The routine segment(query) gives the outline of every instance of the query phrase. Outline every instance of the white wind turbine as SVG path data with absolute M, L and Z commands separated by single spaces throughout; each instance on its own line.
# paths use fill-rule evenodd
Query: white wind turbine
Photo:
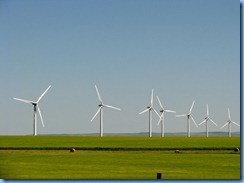
M 148 111 L 149 111 L 149 137 L 153 136 L 152 135 L 152 113 L 151 112 L 152 110 L 160 117 L 156 110 L 153 108 L 153 90 L 152 88 L 151 99 L 151 105 L 147 107 L 147 109 L 139 113 L 140 114 L 142 114 Z
M 164 113 L 167 112 L 176 113 L 176 111 L 168 110 L 164 109 L 164 107 L 163 107 L 161 102 L 158 96 L 156 96 L 158 101 L 161 108 L 160 112 L 161 112 L 160 118 L 158 122 L 158 126 L 161 122 L 161 136 L 164 137 Z
M 222 126 L 221 129 L 228 125 L 229 137 L 231 137 L 231 123 L 236 124 L 234 125 L 241 126 L 235 122 L 231 120 L 230 111 L 228 107 L 228 119 L 227 123 Z
M 202 121 L 199 125 L 199 126 L 204 123 L 206 122 L 206 137 L 208 137 L 208 121 L 210 121 L 216 126 L 218 125 L 210 118 L 209 114 L 208 103 L 207 105 L 207 115 L 204 120 L 205 121 Z
M 111 106 L 104 104 L 98 90 L 97 86 L 95 85 L 96 90 L 98 98 L 100 102 L 99 106 L 98 104 L 99 107 L 97 111 L 91 120 L 91 123 L 98 114 L 100 111 L 100 136 L 103 136 L 103 107 L 112 108 L 112 109 L 121 110 L 121 109 Z
M 191 114 L 195 101 L 193 101 L 193 102 L 190 109 L 188 114 L 176 115 L 176 117 L 187 116 L 187 136 L 190 137 L 190 119 L 192 119 L 192 120 L 196 126 L 197 127 L 198 127 L 194 119 Z
M 32 104 L 34 107 L 34 133 L 33 131 L 35 137 L 37 134 L 37 128 L 36 121 L 37 121 L 36 119 L 37 109 L 42 123 L 43 128 L 44 126 L 44 124 L 40 108 L 39 108 L 38 104 L 42 98 L 50 88 L 52 86 L 50 85 L 43 93 L 38 99 L 36 102 L 22 99 L 17 98 L 13 98 L 13 99 L 23 102 L 30 104 Z

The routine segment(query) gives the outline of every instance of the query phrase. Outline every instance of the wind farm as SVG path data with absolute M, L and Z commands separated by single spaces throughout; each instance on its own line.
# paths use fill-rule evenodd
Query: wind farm
M 195 99 L 192 103 L 189 112 L 185 114 L 175 115 L 175 117 L 187 117 L 187 137 L 176 135 L 165 137 L 164 121 L 165 113 L 177 113 L 173 110 L 166 109 L 157 95 L 158 108 L 154 106 L 154 89 L 151 90 L 150 106 L 138 114 L 149 112 L 149 138 L 145 136 L 127 135 L 116 134 L 110 135 L 107 132 L 104 137 L 103 126 L 103 108 L 109 108 L 121 111 L 121 109 L 104 103 L 96 84 L 95 87 L 96 92 L 99 102 L 98 109 L 90 121 L 92 122 L 100 113 L 100 132 L 99 136 L 95 135 L 37 135 L 36 124 L 37 110 L 44 127 L 42 115 L 38 104 L 50 88 L 51 84 L 41 95 L 36 102 L 23 99 L 15 98 L 14 99 L 34 106 L 34 132 L 33 136 L 0 136 L 0 154 L 6 157 L 3 163 L 4 167 L 14 166 L 22 171 L 18 173 L 11 173 L 3 167 L 1 171 L 1 176 L 7 179 L 19 179 L 23 178 L 40 179 L 44 178 L 51 179 L 55 178 L 64 179 L 154 179 L 155 172 L 151 170 L 156 168 L 164 173 L 166 179 L 206 179 L 213 179 L 216 177 L 219 179 L 239 179 L 240 175 L 240 164 L 239 160 L 240 150 L 240 136 L 231 137 L 231 124 L 240 125 L 232 121 L 229 108 L 228 109 L 228 122 L 221 127 L 229 126 L 228 136 L 209 136 L 208 121 L 212 122 L 216 127 L 217 125 L 210 117 L 208 103 L 207 106 L 207 114 L 204 120 L 199 125 L 206 123 L 206 137 L 202 136 L 191 136 L 190 124 L 192 120 L 197 127 L 197 124 L 192 115 Z M 176 154 L 180 154 L 177 161 L 175 171 L 179 171 L 183 166 L 187 174 L 179 175 L 171 174 L 172 166 L 166 166 L 161 170 L 161 163 L 175 158 Z M 219 157 L 220 155 L 232 160 L 232 172 L 227 168 L 220 168 L 214 172 L 205 167 L 206 159 L 210 160 L 206 162 L 212 166 L 221 166 L 226 167 L 224 159 Z M 152 125 L 152 112 L 154 112 L 158 118 L 157 125 L 161 124 L 161 136 L 153 136 Z M 195 174 L 191 168 L 193 166 L 183 165 L 186 163 L 195 163 L 197 158 L 202 159 L 198 163 L 204 166 L 197 166 L 200 173 Z M 54 168 L 50 162 L 55 160 L 62 163 L 66 168 Z M 25 161 L 25 166 L 19 167 L 11 161 L 11 155 L 15 157 L 17 163 L 21 161 Z M 98 168 L 101 174 L 95 176 L 86 164 Z M 74 173 L 77 166 L 77 158 L 79 162 L 79 169 L 89 169 L 84 172 Z M 55 170 L 51 176 L 40 164 Z M 38 174 L 28 168 L 33 166 L 39 167 Z M 75 158 L 71 158 L 67 153 L 68 151 L 75 153 Z M 131 167 L 131 163 L 141 164 L 139 168 Z M 58 154 L 59 158 L 47 158 L 44 154 L 53 157 Z M 29 158 L 28 152 L 31 152 L 35 160 Z M 155 163 L 154 159 L 161 159 L 160 163 Z M 113 167 L 113 164 L 118 164 L 120 169 Z M 116 173 L 107 170 L 116 168 Z M 124 164 L 120 166 L 118 160 L 122 160 Z M 222 174 L 222 172 L 229 170 L 229 174 Z M 150 166 L 146 161 L 151 161 Z M 233 153 L 239 155 L 233 157 Z M 35 165 L 29 164 L 34 161 Z M 130 173 L 125 170 L 130 169 Z M 26 154 L 28 158 L 24 158 Z M 186 158 L 190 160 L 185 161 Z
M 221 0 L 221 6 L 218 1 L 160 0 L 122 0 L 118 1 L 104 0 L 42 1 L 14 0 L 1 2 L 0 82 L 1 86 L 0 99 L 0 178 L 7 181 L 24 180 L 66 180 L 97 181 L 123 180 L 152 181 L 158 179 L 174 181 L 223 180 L 240 180 L 242 176 L 241 162 L 242 144 L 242 116 L 241 109 L 242 105 L 241 75 L 240 25 L 240 1 Z

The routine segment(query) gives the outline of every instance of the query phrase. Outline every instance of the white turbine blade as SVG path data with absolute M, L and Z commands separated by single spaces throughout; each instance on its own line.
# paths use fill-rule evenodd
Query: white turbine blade
M 39 108 L 39 106 L 37 106 L 37 107 L 39 114 L 42 124 L 43 128 L 44 126 L 44 124 L 42 116 L 41 111 Z
M 223 128 L 229 124 L 229 122 L 225 123 L 221 128 L 222 129 Z
M 152 88 L 151 99 L 151 106 L 153 106 L 153 90 Z
M 50 85 L 43 93 L 38 99 L 36 103 L 38 103 L 46 93 L 50 88 L 52 86 Z
M 114 109 L 118 110 L 122 110 L 121 109 L 108 105 L 102 105 L 105 107 Z
M 158 96 L 156 96 L 160 106 L 164 111 L 164 109 L 160 100 Z
M 153 108 L 151 108 L 157 115 L 160 119 L 160 116 L 157 111 Z
M 209 112 L 208 105 L 207 103 L 207 116 L 209 116 Z
M 216 127 L 217 125 L 213 120 L 209 118 L 210 122 L 211 121 Z
M 229 107 L 228 109 L 228 116 L 230 120 L 231 118 Z
M 166 112 L 176 113 L 176 111 L 170 110 L 163 110 Z
M 162 120 L 163 120 L 164 114 L 165 113 L 162 113 L 159 120 L 157 125 L 159 125 Z
M 199 122 L 199 126 L 207 121 L 206 120 L 206 119 L 200 123 Z
M 98 97 L 100 102 L 103 103 L 102 100 L 102 99 L 98 90 L 97 86 L 95 85 L 96 90 L 97 94 Z
M 240 125 L 233 121 L 230 122 L 236 125 L 239 126 L 240 126 Z
M 194 123 L 197 128 L 198 128 L 198 126 L 193 117 L 190 115 L 190 116 Z
M 193 101 L 193 102 L 190 109 L 189 113 L 190 115 L 193 108 L 195 101 Z
M 91 120 L 91 123 L 93 121 L 96 116 L 97 116 L 100 111 L 100 110 L 102 107 L 103 106 L 99 107 L 97 111 Z
M 147 109 L 139 113 L 140 114 L 142 114 L 148 111 L 149 111 L 150 108 L 147 108 Z
M 16 98 L 12 98 L 15 100 L 16 100 L 30 104 L 34 103 L 35 102 L 27 100 Z
M 188 116 L 188 114 L 183 114 L 181 115 L 176 115 L 176 117 Z

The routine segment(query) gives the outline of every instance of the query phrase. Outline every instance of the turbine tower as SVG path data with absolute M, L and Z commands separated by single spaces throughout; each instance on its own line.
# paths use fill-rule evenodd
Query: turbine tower
M 153 90 L 152 88 L 151 99 L 151 105 L 147 107 L 147 109 L 139 113 L 140 114 L 142 114 L 148 111 L 149 111 L 149 137 L 153 136 L 152 135 L 152 112 L 150 111 L 153 111 L 160 117 L 156 110 L 153 108 Z
M 98 90 L 97 86 L 95 85 L 96 90 L 98 98 L 100 102 L 99 106 L 98 104 L 99 107 L 97 111 L 91 120 L 91 123 L 98 114 L 99 112 L 100 114 L 100 136 L 103 136 L 103 107 L 111 108 L 112 109 L 121 110 L 121 109 L 111 106 L 104 104 Z
M 208 137 L 208 121 L 210 121 L 216 126 L 218 125 L 210 118 L 209 114 L 208 103 L 207 105 L 207 115 L 204 120 L 205 121 L 202 121 L 199 125 L 199 126 L 204 123 L 206 122 L 206 137 Z
M 192 120 L 196 126 L 197 127 L 198 127 L 194 119 L 191 114 L 195 101 L 193 101 L 193 102 L 190 109 L 188 114 L 176 115 L 176 117 L 187 116 L 187 136 L 190 137 L 190 119 L 192 119 Z
M 33 133 L 35 137 L 37 134 L 37 128 L 36 121 L 37 121 L 36 117 L 37 111 L 38 111 L 42 124 L 43 128 L 44 126 L 44 124 L 40 108 L 39 108 L 38 104 L 42 98 L 50 88 L 52 86 L 50 85 L 43 93 L 38 99 L 36 102 L 23 99 L 15 98 L 13 98 L 13 99 L 23 102 L 30 104 L 32 104 L 34 107 L 34 131 Z
M 230 111 L 228 107 L 228 119 L 227 123 L 224 124 L 221 128 L 221 129 L 228 125 L 229 138 L 230 136 L 231 138 L 231 123 L 236 124 L 234 125 L 241 126 L 235 122 L 231 120 Z
M 164 109 L 164 107 L 163 107 L 161 102 L 158 96 L 156 96 L 158 101 L 161 108 L 160 112 L 161 112 L 160 118 L 158 122 L 158 126 L 161 122 L 161 136 L 164 137 L 164 114 L 165 112 L 176 113 L 176 111 L 168 110 Z

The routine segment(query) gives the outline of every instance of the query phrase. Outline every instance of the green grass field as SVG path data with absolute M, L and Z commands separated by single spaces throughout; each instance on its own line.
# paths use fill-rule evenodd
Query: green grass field
M 240 137 L 235 137 L 231 138 L 225 137 L 193 137 L 189 138 L 185 137 L 167 137 L 163 138 L 159 137 L 95 137 L 73 136 L 0 136 L 0 158 L 1 162 L 0 175 L 2 179 L 156 179 L 156 173 L 162 173 L 164 179 L 240 179 L 240 153 L 234 153 L 232 148 L 240 147 Z M 70 148 L 75 148 L 76 152 L 72 153 L 68 152 Z M 174 149 L 180 149 L 180 154 L 174 153 Z

